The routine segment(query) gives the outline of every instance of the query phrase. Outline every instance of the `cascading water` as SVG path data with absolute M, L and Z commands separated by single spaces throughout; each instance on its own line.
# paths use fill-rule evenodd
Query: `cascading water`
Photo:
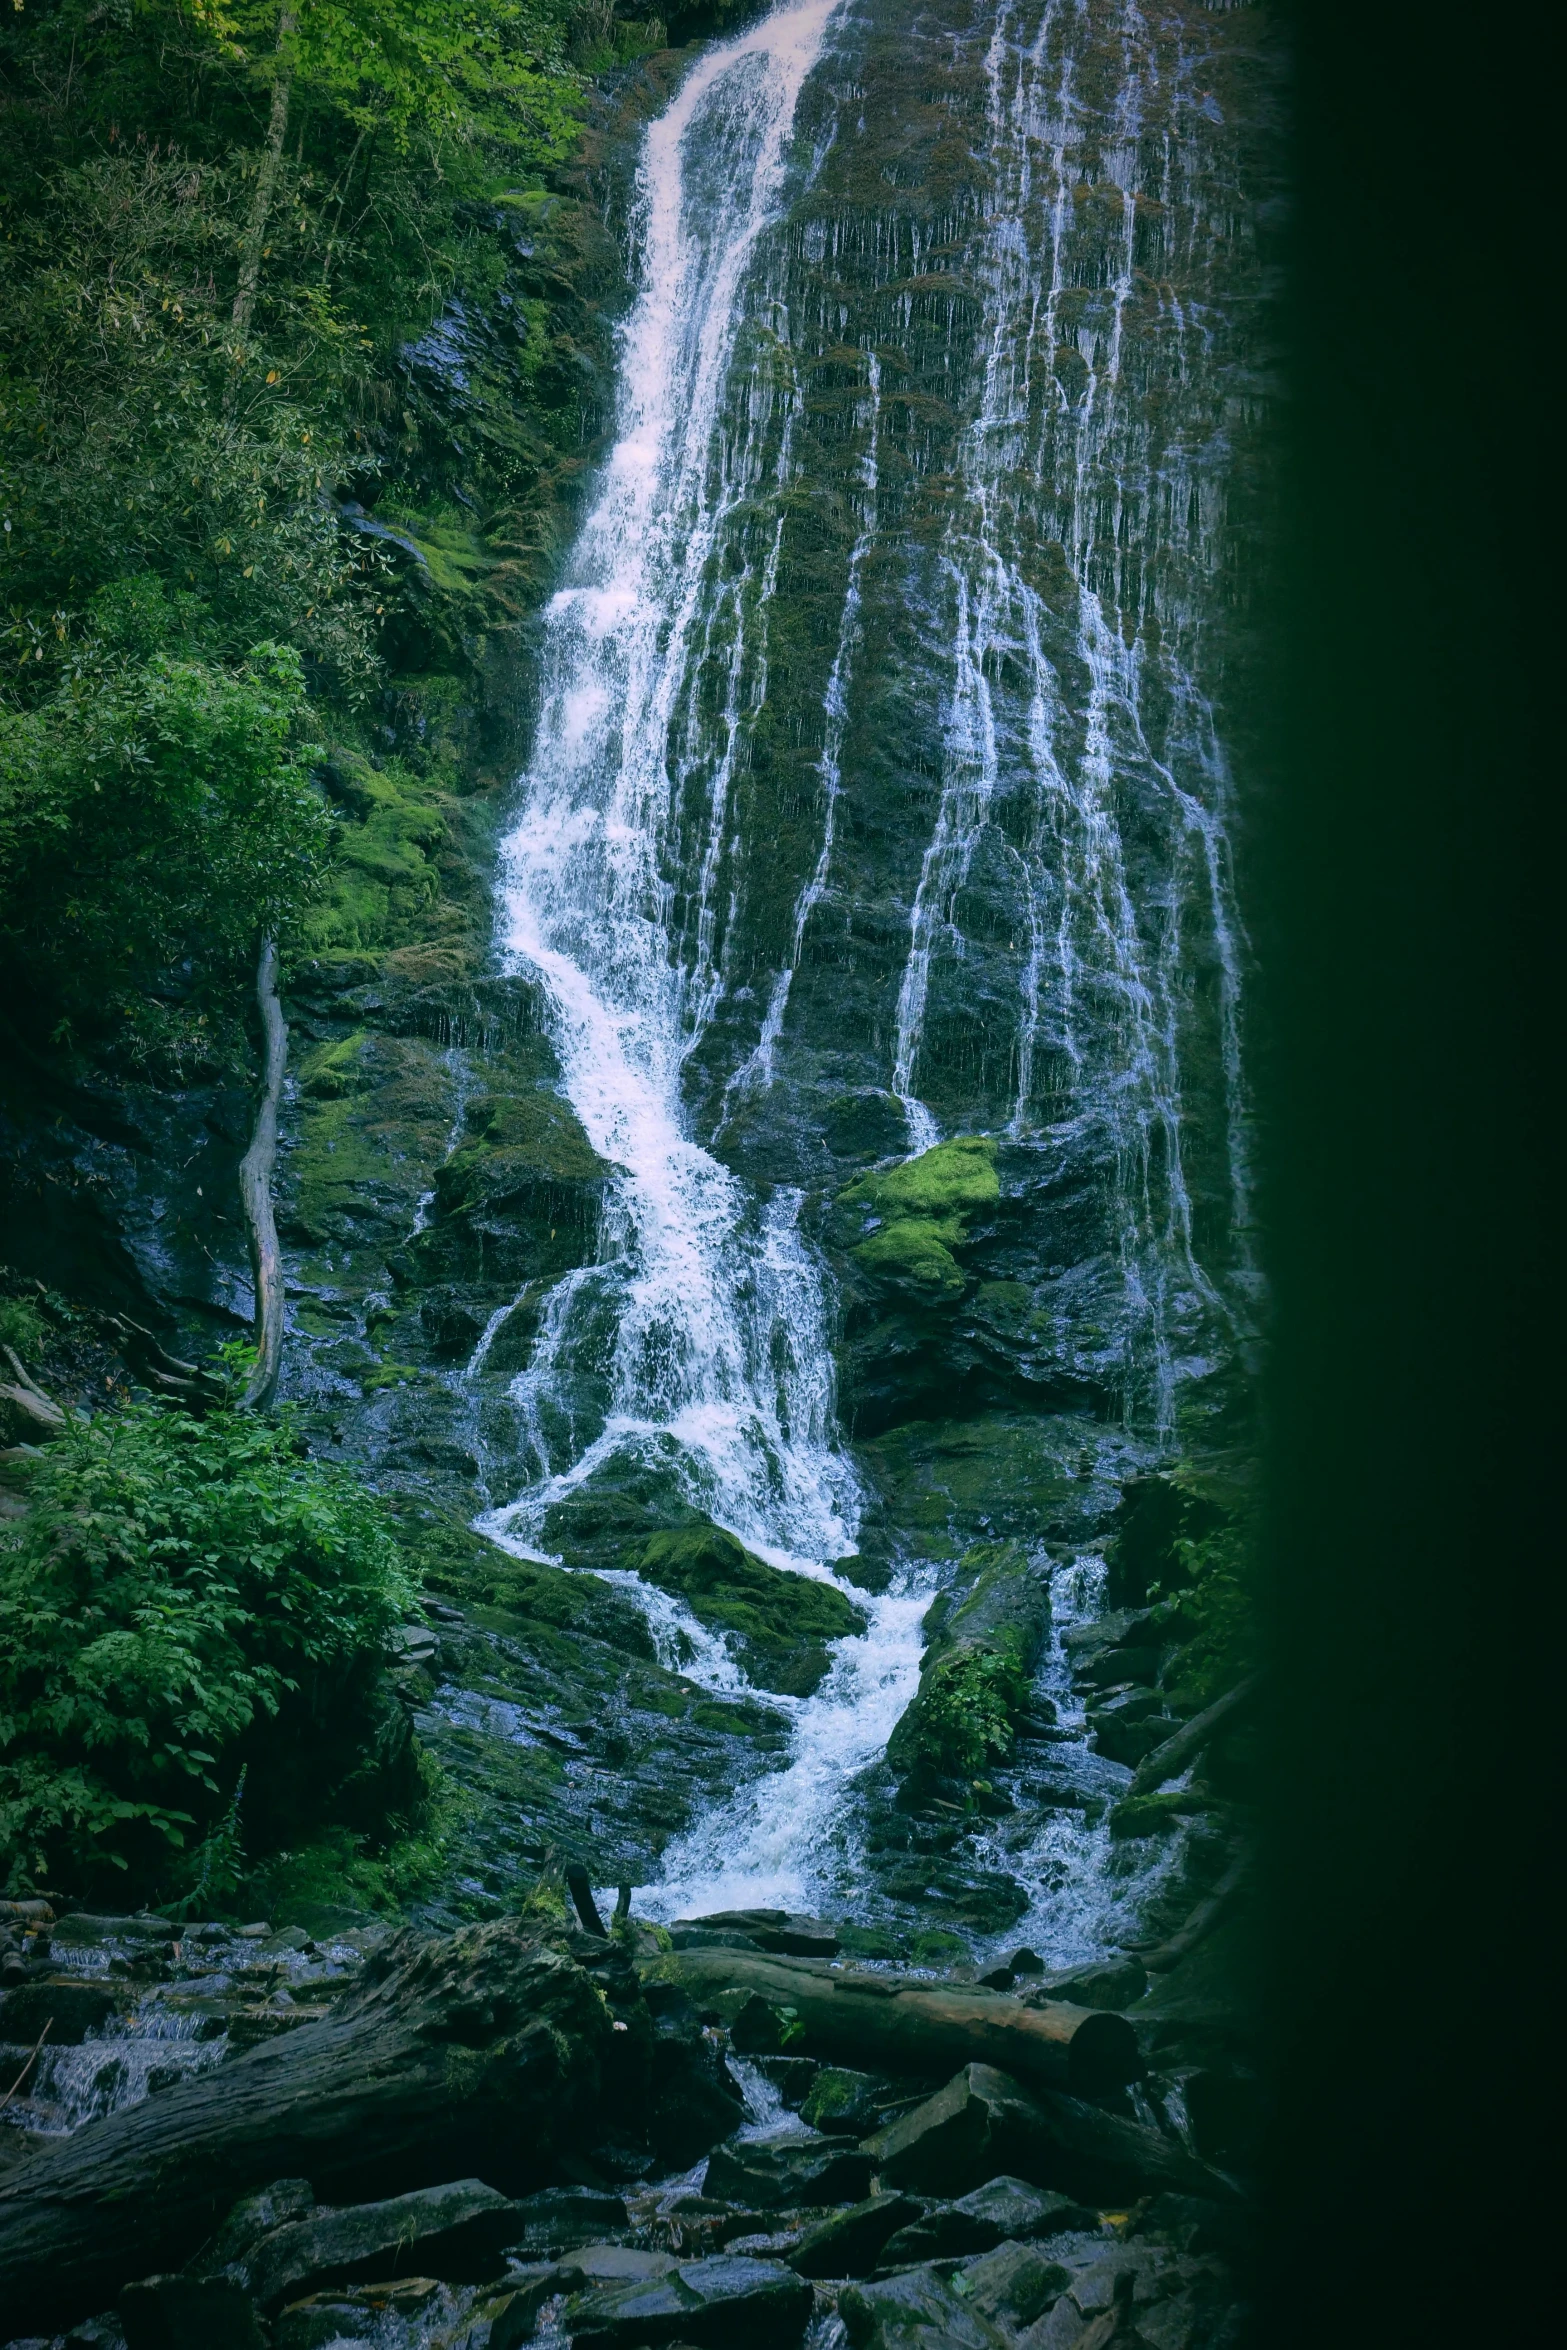
M 823 1273 L 796 1230 L 801 1195 L 786 1186 L 759 1200 L 689 1134 L 680 1077 L 718 993 L 710 902 L 722 862 L 729 784 L 743 709 L 765 688 L 765 631 L 772 576 L 726 582 L 712 560 L 728 518 L 767 479 L 787 479 L 792 400 L 754 391 L 738 433 L 725 428 L 725 401 L 747 302 L 768 301 L 747 276 L 785 201 L 796 103 L 834 11 L 828 0 L 802 0 L 703 60 L 648 135 L 638 191 L 643 290 L 626 332 L 620 432 L 565 585 L 550 606 L 541 719 L 522 812 L 504 853 L 503 947 L 548 990 L 566 1090 L 596 1151 L 620 1170 L 600 1265 L 566 1277 L 547 1304 L 532 1361 L 513 1388 L 539 1474 L 532 1488 L 483 1522 L 493 1538 L 527 1552 L 554 1502 L 627 1463 L 656 1475 L 771 1563 L 820 1577 L 854 1548 L 857 1480 L 837 1441 Z M 795 1762 L 732 1819 L 710 1820 L 669 1868 L 670 1884 L 724 1880 L 801 1899 L 808 1855 L 848 1773 L 877 1754 L 914 1688 L 923 1600 L 901 1591 L 868 1602 L 868 1631 L 843 1643 L 824 1692 L 797 1704 Z M 656 1634 L 684 1636 L 688 1671 L 718 1687 L 734 1685 L 728 1657 L 662 1595 L 644 1594 Z M 705 800 L 696 884 L 682 922 L 666 872 L 678 854 L 682 804 L 694 790 Z M 696 681 L 716 652 L 724 678 L 718 749 L 698 715 Z M 852 587 L 839 661 L 853 642 Z
M 504 859 L 500 933 L 510 965 L 543 985 L 565 1094 L 613 1178 L 598 1258 L 545 1297 L 509 1409 L 526 1487 L 480 1522 L 503 1547 L 546 1557 L 551 1511 L 607 1485 L 701 1513 L 778 1567 L 830 1580 L 856 1547 L 863 1491 L 838 1429 L 827 1278 L 813 1244 L 812 1187 L 959 1133 L 996 1135 L 1040 1200 L 1079 1198 L 1088 1236 L 1048 1300 L 1049 1360 L 1068 1394 L 1094 1397 L 1088 1429 L 1113 1475 L 1168 1450 L 1184 1392 L 1230 1360 L 1249 1333 L 1253 1286 L 1239 1017 L 1243 943 L 1232 899 L 1226 762 L 1211 698 L 1230 417 L 1245 373 L 1222 282 L 1241 210 L 1191 9 L 1146 16 L 1132 0 L 1018 0 L 935 27 L 897 0 L 798 0 L 700 58 L 646 137 L 635 205 L 641 290 L 624 332 L 619 434 L 545 628 L 537 741 Z M 774 1701 L 793 1717 L 792 1761 L 702 1820 L 665 1853 L 656 1911 L 757 1899 L 826 1904 L 857 1863 L 845 1795 L 911 1697 L 935 1566 L 908 1543 L 815 1697 Z M 1079 1741 L 1053 1758 L 1092 1799 L 1031 1843 L 997 1837 L 1040 1944 L 1073 1957 L 1124 1932 L 1135 1908 L 1094 1808 L 1123 1778 Z M 716 1692 L 741 1681 L 732 1654 L 666 1594 L 637 1589 L 661 1653 Z M 1097 1605 L 1093 1549 L 1057 1567 L 1058 1615 Z M 823 1147 L 834 1119 L 882 1138 Z M 950 119 L 968 123 L 965 162 L 951 164 Z M 908 152 L 938 156 L 922 189 Z M 501 1308 L 469 1366 L 480 1379 Z
M 523 811 L 505 847 L 503 942 L 508 955 L 542 979 L 553 1007 L 566 1088 L 596 1151 L 623 1171 L 601 1274 L 566 1291 L 526 1377 L 539 1431 L 539 1487 L 489 1521 L 501 1536 L 539 1524 L 547 1504 L 618 1454 L 637 1451 L 670 1471 L 693 1502 L 762 1550 L 821 1562 L 852 1549 L 854 1475 L 836 1447 L 820 1274 L 797 1240 L 787 1197 L 760 1209 L 719 1161 L 690 1138 L 679 1092 L 683 1062 L 700 1034 L 715 984 L 705 903 L 696 916 L 694 959 L 680 963 L 665 859 L 684 783 L 671 742 L 690 727 L 681 706 L 718 624 L 707 589 L 713 551 L 729 511 L 758 485 L 771 404 L 759 393 L 738 446 L 719 428 L 752 256 L 782 205 L 795 104 L 833 10 L 822 0 L 779 12 L 699 65 L 648 137 L 639 188 L 643 291 L 626 333 L 621 431 L 565 585 L 550 606 L 541 720 Z M 550 1427 L 548 1397 L 565 1383 L 584 1322 L 592 1352 L 605 1288 L 614 1289 L 615 1340 L 589 1442 Z M 724 756 L 711 770 L 698 901 L 710 894 L 725 822 Z M 745 598 L 736 593 L 729 679 L 740 676 Z M 726 708 L 725 736 L 737 725 L 738 687 Z

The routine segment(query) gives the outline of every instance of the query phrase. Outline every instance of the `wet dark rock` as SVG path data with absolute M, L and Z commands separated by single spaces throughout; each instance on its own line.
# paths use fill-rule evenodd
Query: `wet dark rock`
M 641 2350 L 642 2345 L 688 2343 L 700 2350 L 731 2350 L 741 2341 L 751 2350 L 790 2350 L 801 2338 L 814 2301 L 809 2283 L 778 2263 L 723 2256 L 684 2264 L 654 2282 L 607 2287 L 568 2304 L 567 2324 L 574 2350 Z
M 757 2069 L 776 2089 L 784 2106 L 792 2111 L 799 2111 L 809 2093 L 821 2068 L 819 2061 L 814 2058 L 775 2054 L 758 2056 L 753 2060 Z
M 1008 2239 L 1022 2241 L 1097 2225 L 1097 2215 L 1064 2195 L 1036 2189 L 1023 2180 L 1002 2175 L 958 2200 L 929 2212 L 900 2230 L 884 2247 L 884 2264 L 913 2263 L 952 2257 L 965 2258 L 985 2252 Z
M 648 1984 L 643 1999 L 653 2027 L 646 2110 L 647 2136 L 655 2155 L 668 2169 L 683 2170 L 736 2129 L 744 2119 L 744 2101 L 718 2047 L 704 2036 L 696 2008 L 679 1985 Z
M 127 2350 L 126 2337 L 117 2311 L 110 2311 L 82 2321 L 63 2337 L 61 2350 Z
M 907 2087 L 883 2076 L 839 2068 L 823 2067 L 799 2109 L 803 2120 L 826 2135 L 865 2137 L 879 2126 L 885 2108 L 902 2100 Z
M 807 2277 L 866 2276 L 880 2264 L 886 2241 L 918 2217 L 922 2206 L 900 2193 L 880 2193 L 808 2229 L 788 2256 L 790 2267 Z
M 125 2286 L 119 2297 L 119 2313 L 129 2350 L 210 2350 L 218 2341 L 231 2350 L 266 2350 L 267 2338 L 248 2292 L 239 2281 L 223 2277 L 202 2279 L 181 2275 L 156 2275 Z
M 780 1955 L 831 1958 L 838 1954 L 840 1943 L 836 1928 L 818 1919 L 766 1908 L 719 1912 L 677 1922 L 670 1928 L 672 1939 L 697 1932 L 730 1932 L 744 1936 L 751 1946 Z
M 309 2180 L 287 2177 L 237 2201 L 208 2247 L 192 2266 L 197 2273 L 214 2275 L 242 2260 L 267 2235 L 316 2211 L 316 2199 Z
M 1096 1751 L 1123 1765 L 1134 1766 L 1171 1736 L 1180 1725 L 1177 1718 L 1163 1710 L 1157 1693 L 1151 1689 L 1127 1691 L 1090 1710 L 1087 1718 Z
M 1130 2350 L 1235 2350 L 1245 2333 L 1245 2311 L 1236 2304 L 1232 2280 L 1217 2264 L 1173 2255 L 1159 2247 L 1131 2243 L 1073 2262 L 1070 2283 L 1049 2314 L 1023 2337 L 1026 2350 Z
M 1069 2282 L 1069 2270 L 1033 2244 L 1005 2241 L 995 2249 L 972 2262 L 952 2282 L 969 2307 L 1011 2333 L 1030 2326 L 1054 2305 Z
M 704 1626 L 731 1636 L 751 1682 L 758 1688 L 796 1696 L 812 1695 L 830 1668 L 829 1643 L 865 1629 L 865 1616 L 835 1585 L 789 1573 L 759 1559 L 723 1528 L 701 1524 L 656 1533 L 625 1564 L 634 1565 L 643 1579 L 683 1599 Z M 716 1922 L 738 1924 L 737 1916 Z
M 886 1752 L 887 1765 L 911 1790 L 929 1786 L 951 1775 L 970 1780 L 987 1759 L 985 1747 L 973 1748 L 969 1719 L 979 1711 L 1002 1724 L 1008 1738 L 1028 1705 L 1030 1678 L 1051 1630 L 1049 1562 L 1038 1562 L 1020 1542 L 974 1545 L 959 1563 L 954 1584 L 934 1605 L 926 1618 L 926 1647 L 918 1692 L 893 1731 Z
M 705 2192 L 761 2210 L 862 2201 L 869 2191 L 873 2165 L 871 2156 L 862 2149 L 853 2150 L 818 2141 L 717 2146 L 709 2161 Z
M 452 2312 L 452 2296 L 438 2279 L 419 2275 L 304 2297 L 284 2310 L 273 2325 L 272 2350 L 327 2350 L 341 2342 L 385 2340 L 388 2321 L 399 2330 L 393 2339 L 402 2339 L 403 2325 L 425 2326 Z
M 970 2065 L 915 2111 L 899 2118 L 866 2142 L 866 2151 L 885 2180 L 914 2191 L 949 2196 L 960 2195 L 1005 2171 L 1026 2148 L 1035 2128 L 1035 2103 L 1010 2077 L 988 2066 Z
M 520 2206 L 477 2180 L 464 2180 L 361 2206 L 319 2211 L 268 2233 L 235 2265 L 252 2296 L 266 2307 L 333 2284 L 369 2279 L 388 2264 L 415 2264 L 420 2272 L 450 2281 L 475 2282 L 503 2273 L 503 2248 L 517 2239 Z
M 556 2266 L 563 2291 L 578 2291 L 624 2283 L 643 2283 L 671 2274 L 678 2262 L 669 2253 L 598 2241 L 563 2254 Z
M 31 1980 L 0 1994 L 0 2041 L 30 2047 L 47 2028 L 50 2044 L 80 2044 L 130 2004 L 124 1991 L 117 1991 L 104 1984 L 51 1974 L 41 1980 Z
M 309 2171 L 318 2192 L 338 2202 L 441 2181 L 481 2163 L 506 2185 L 530 2189 L 605 2131 L 601 2100 L 613 2075 L 617 2119 L 633 2095 L 648 2041 L 612 2031 L 612 2010 L 587 1967 L 577 1964 L 556 1939 L 508 1918 L 442 1939 L 403 1934 L 375 1953 L 327 2021 L 306 2027 L 186 2084 L 179 2093 L 116 2112 L 27 2164 L 0 2191 L 0 2290 L 18 2311 L 37 2309 L 58 2324 L 103 2304 L 135 2263 L 191 2258 L 231 2200 L 269 2178 Z
M 552 2259 L 580 2245 L 603 2240 L 608 2233 L 629 2229 L 629 2214 L 622 2196 L 583 2186 L 551 2187 L 520 2199 L 512 2206 L 516 2223 L 515 2232 L 507 2237 L 507 2249 L 525 2260 Z
M 847 2285 L 838 2296 L 838 2309 L 852 2350 L 1006 2350 L 1005 2337 L 989 2319 L 969 2307 L 954 2283 L 926 2266 L 877 2282 Z

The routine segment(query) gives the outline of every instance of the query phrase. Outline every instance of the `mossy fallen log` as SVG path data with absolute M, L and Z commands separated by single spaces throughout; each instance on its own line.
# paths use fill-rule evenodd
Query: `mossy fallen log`
M 126 2280 L 180 2266 L 198 2250 L 238 2197 L 282 2176 L 308 2179 L 323 2202 L 348 2203 L 477 2174 L 508 2194 L 542 2185 L 563 2153 L 599 2142 L 611 2113 L 640 2119 L 652 2042 L 633 1976 L 613 1944 L 590 1972 L 559 1937 L 548 1939 L 505 1919 L 432 1941 L 403 1935 L 381 1952 L 331 2015 L 138 2105 L 89 2124 L 56 2149 L 37 2155 L 0 2194 L 0 2300 L 8 2333 L 50 2332 L 109 2304 Z M 613 2005 L 626 2005 L 631 2028 L 616 2034 Z
M 1057 2003 L 1026 2007 L 1016 1998 L 977 1987 L 947 1987 L 901 1977 L 712 1948 L 675 1952 L 657 1961 L 660 1970 L 678 1979 L 701 2005 L 727 1993 L 750 1993 L 788 2016 L 791 2049 L 859 2067 L 898 2074 L 937 2075 L 975 2060 L 999 2066 L 1027 2082 L 1092 2096 L 1137 2079 L 1142 2067 L 1132 2026 L 1121 2015 Z

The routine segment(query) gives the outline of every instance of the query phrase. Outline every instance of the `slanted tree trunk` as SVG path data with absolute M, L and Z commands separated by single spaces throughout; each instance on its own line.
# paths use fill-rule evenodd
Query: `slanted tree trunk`
M 1134 2031 L 1123 2016 L 1058 2003 L 1029 2007 L 1000 1992 L 926 1984 L 900 1978 L 720 1949 L 687 1950 L 657 1962 L 701 2001 L 724 1991 L 751 1991 L 778 2009 L 792 2009 L 801 2051 L 860 2068 L 933 2075 L 976 2061 L 999 2067 L 1028 2083 L 1094 2096 L 1136 2079 L 1142 2068 Z
M 280 14 L 277 45 L 277 67 L 273 84 L 268 133 L 241 255 L 239 281 L 232 313 L 233 323 L 241 335 L 248 334 L 258 287 L 266 235 L 280 167 L 287 126 L 292 80 L 287 53 L 297 22 L 297 8 L 286 4 Z
M 611 2039 L 612 2021 L 593 1974 L 510 1918 L 423 1943 L 408 1936 L 388 1947 L 332 2015 L 88 2126 L 55 2149 L 35 2155 L 0 2193 L 0 2308 L 7 2333 L 50 2333 L 112 2303 L 123 2283 L 191 2259 L 238 2197 L 280 2177 L 307 2177 L 323 2202 L 348 2202 L 477 2175 L 507 2193 L 541 2185 L 565 2148 L 595 2142 L 605 2054 L 632 2044 Z
M 1187 1723 L 1145 1758 L 1136 1771 L 1128 1794 L 1134 1798 L 1156 1790 L 1184 1770 L 1229 1722 L 1239 1715 L 1257 1693 L 1258 1677 L 1252 1674 Z
M 242 1403 L 245 1409 L 267 1409 L 274 1399 L 282 1364 L 285 1297 L 283 1271 L 272 1199 L 272 1179 L 277 1147 L 278 1114 L 287 1056 L 288 1033 L 277 992 L 277 958 L 275 942 L 269 935 L 261 943 L 255 991 L 263 1025 L 264 1051 L 262 1086 L 251 1142 L 240 1168 L 239 1180 L 254 1286 L 254 1329 L 257 1357 Z

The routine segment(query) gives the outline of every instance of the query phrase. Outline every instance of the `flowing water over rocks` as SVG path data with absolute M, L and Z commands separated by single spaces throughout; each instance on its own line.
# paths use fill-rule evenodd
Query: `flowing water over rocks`
M 543 633 L 537 737 L 501 870 L 499 945 L 510 968 L 540 991 L 560 1089 L 607 1176 L 597 1248 L 531 1301 L 525 1360 L 496 1376 L 497 1305 L 469 1362 L 490 1537 L 521 1559 L 606 1571 L 643 1610 L 660 1660 L 714 1699 L 744 1691 L 733 1638 L 634 1572 L 648 1530 L 708 1522 L 787 1573 L 831 1581 L 865 1617 L 817 1687 L 771 1698 L 788 1746 L 668 1844 L 644 1900 L 664 1917 L 746 1902 L 874 1911 L 891 1929 L 929 1927 L 885 1863 L 886 1740 L 916 1689 L 924 1612 L 976 1540 L 1013 1537 L 1055 1575 L 1057 1628 L 1037 1686 L 1042 1702 L 1068 1695 L 1059 1635 L 1096 1600 L 1119 1487 L 1238 1411 L 1256 1328 L 1229 762 L 1220 711 L 1247 730 L 1246 546 L 1266 484 L 1257 441 L 1267 339 L 1256 226 L 1269 93 L 1252 44 L 1209 12 L 1055 1 L 968 9 L 784 6 L 694 64 L 645 138 L 631 215 L 640 292 L 624 327 L 618 436 Z M 1179 1899 L 1186 1831 L 1148 1850 L 1113 1849 L 1105 1815 L 1130 1776 L 1061 1708 L 1043 1803 L 1038 1766 L 1004 1772 L 1016 1817 L 967 1834 L 951 1923 L 989 1949 L 1015 1925 L 1063 1964 L 1137 1933 L 1144 1896 Z M 907 1158 L 930 1196 L 885 1205 L 876 1181 Z M 943 1150 L 969 1136 L 987 1156 L 959 1198 Z

